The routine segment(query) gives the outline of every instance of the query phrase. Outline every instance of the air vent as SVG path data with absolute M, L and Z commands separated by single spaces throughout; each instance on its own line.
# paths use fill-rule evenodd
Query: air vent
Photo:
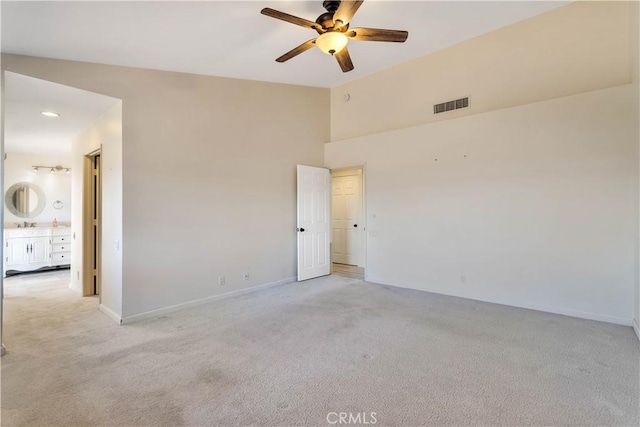
M 468 107 L 468 97 L 457 99 L 458 100 L 449 101 L 434 105 L 434 114 L 437 114 L 458 109 Z

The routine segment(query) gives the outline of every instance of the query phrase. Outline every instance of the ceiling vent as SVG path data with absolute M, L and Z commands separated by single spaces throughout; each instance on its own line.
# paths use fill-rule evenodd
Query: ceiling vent
M 434 105 L 434 114 L 437 114 L 458 109 L 468 107 L 468 97 L 464 97 L 466 98 L 462 98 L 455 100 L 449 101 Z

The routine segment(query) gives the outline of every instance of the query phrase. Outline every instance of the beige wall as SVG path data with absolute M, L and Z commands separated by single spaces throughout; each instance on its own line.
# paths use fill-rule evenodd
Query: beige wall
M 325 145 L 325 165 L 335 167 L 366 164 L 368 228 L 367 245 L 367 278 L 372 281 L 627 324 L 635 317 L 640 317 L 638 278 L 638 4 L 631 2 L 578 2 L 484 35 L 405 64 L 331 89 L 332 143 Z M 469 95 L 470 108 L 433 116 L 433 104 Z
M 638 123 L 632 107 L 638 98 L 631 84 L 582 94 L 326 144 L 325 164 L 332 168 L 366 164 L 367 259 L 366 280 L 380 283 L 631 325 L 637 236 L 638 146 L 633 127 Z
M 72 213 L 73 219 L 72 225 L 73 237 L 71 268 L 71 287 L 82 295 L 83 261 L 84 241 L 82 220 L 84 203 L 83 188 L 85 156 L 101 149 L 101 169 L 103 196 L 102 203 L 102 260 L 100 305 L 102 310 L 115 319 L 122 317 L 122 292 L 123 288 L 122 271 L 122 251 L 115 247 L 114 242 L 122 240 L 123 211 L 122 206 L 122 147 L 123 143 L 122 132 L 122 103 L 118 103 L 72 141 L 73 172 L 72 177 L 72 195 L 74 202 Z
M 122 316 L 126 318 L 153 310 L 257 285 L 292 279 L 295 275 L 295 164 L 322 166 L 324 144 L 329 138 L 329 91 L 322 89 L 65 61 L 3 54 L 3 69 L 122 99 L 123 150 L 122 155 L 123 220 L 122 225 Z M 226 286 L 217 285 L 218 275 L 226 275 Z M 241 279 L 244 271 L 251 273 L 248 282 Z
M 630 83 L 629 39 L 629 5 L 625 2 L 578 2 L 489 33 L 415 60 L 331 89 L 331 140 L 334 141 L 495 110 L 623 84 Z M 433 116 L 433 104 L 466 96 L 470 98 L 470 108 Z M 343 97 L 347 92 L 351 96 L 349 102 L 344 102 Z

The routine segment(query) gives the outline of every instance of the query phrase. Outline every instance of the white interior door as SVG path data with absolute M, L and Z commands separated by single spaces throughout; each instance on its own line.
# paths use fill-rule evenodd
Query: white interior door
M 362 174 L 353 174 L 355 175 L 337 176 L 332 177 L 332 234 L 333 238 L 332 257 L 333 262 L 352 265 L 362 265 L 362 240 L 361 236 L 363 228 L 362 219 Z
M 298 281 L 331 274 L 330 255 L 330 241 L 329 237 L 330 225 L 331 177 L 329 169 L 297 165 L 297 237 L 298 259 Z

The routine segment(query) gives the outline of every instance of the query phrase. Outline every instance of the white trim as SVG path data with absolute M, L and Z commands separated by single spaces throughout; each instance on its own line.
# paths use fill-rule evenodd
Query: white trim
M 146 319 L 154 318 L 169 313 L 184 309 L 198 306 L 215 301 L 258 291 L 264 289 L 289 283 L 295 282 L 298 279 L 295 277 L 288 278 L 273 282 L 263 284 L 218 295 L 211 296 L 204 298 L 170 306 L 146 312 L 124 317 L 122 318 L 120 323 L 127 324 Z
M 122 325 L 123 321 L 122 318 L 119 316 L 113 311 L 107 307 L 102 304 L 99 305 L 99 310 L 117 323 Z
M 640 326 L 638 322 L 638 319 L 633 319 L 633 325 L 632 325 L 638 339 L 640 342 Z
M 619 317 L 563 308 L 536 304 L 528 304 L 501 298 L 489 298 L 465 295 L 463 294 L 436 292 L 388 283 L 374 278 L 367 278 L 368 282 L 404 289 L 410 289 L 425 292 L 473 300 L 508 306 L 550 313 L 591 320 L 627 326 L 632 326 L 632 319 L 623 318 Z
M 68 287 L 69 287 L 70 291 L 71 290 L 75 293 L 81 296 L 83 296 L 82 290 L 79 288 L 75 286 L 74 286 L 73 282 L 70 282 Z

